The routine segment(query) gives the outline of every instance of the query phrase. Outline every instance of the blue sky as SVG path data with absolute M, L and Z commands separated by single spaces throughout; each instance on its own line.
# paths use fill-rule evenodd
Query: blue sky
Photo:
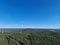
M 60 1 L 58 0 L 0 0 L 0 28 L 60 28 Z

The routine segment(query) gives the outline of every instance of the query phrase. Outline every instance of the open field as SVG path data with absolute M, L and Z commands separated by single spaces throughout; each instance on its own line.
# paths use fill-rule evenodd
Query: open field
M 23 29 L 25 30 L 20 30 L 10 31 L 6 31 L 2 33 L 0 33 L 0 45 L 60 45 L 60 33 L 58 31 L 52 30 L 45 30 L 47 29 L 42 30 L 28 29 Z

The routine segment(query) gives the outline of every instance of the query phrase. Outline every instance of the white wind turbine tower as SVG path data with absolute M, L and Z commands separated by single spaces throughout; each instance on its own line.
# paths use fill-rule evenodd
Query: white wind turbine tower
M 24 25 L 24 21 L 22 21 L 22 29 Z
M 25 21 L 22 21 L 21 23 L 21 27 L 23 30 L 24 22 Z M 22 34 L 22 30 L 21 29 L 20 34 Z
M 3 27 L 1 27 L 1 28 L 1 32 L 3 35 L 4 31 Z
M 4 33 L 4 29 L 1 28 L 1 33 L 3 34 Z

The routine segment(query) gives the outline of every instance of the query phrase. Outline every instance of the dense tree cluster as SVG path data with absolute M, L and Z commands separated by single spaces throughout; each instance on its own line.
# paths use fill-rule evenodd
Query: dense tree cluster
M 14 33 L 13 33 L 10 35 L 14 38 L 12 39 L 16 39 L 14 40 L 20 42 L 24 43 L 19 45 L 60 45 L 60 33 L 50 31 L 46 30 L 25 30 L 27 31 L 22 31 L 21 33 L 21 31 Z M 11 42 L 11 41 L 10 40 L 10 42 Z
M 6 45 L 60 45 L 60 33 L 57 32 L 54 32 L 54 31 L 49 31 L 49 30 L 26 30 L 26 29 L 25 30 L 16 31 L 16 32 L 8 32 L 8 33 L 6 32 L 4 34 L 1 34 L 1 37 L 0 38 L 3 37 L 4 40 L 6 41 L 4 42 Z M 0 41 L 0 43 L 2 42 Z M 6 42 L 6 43 L 5 42 Z

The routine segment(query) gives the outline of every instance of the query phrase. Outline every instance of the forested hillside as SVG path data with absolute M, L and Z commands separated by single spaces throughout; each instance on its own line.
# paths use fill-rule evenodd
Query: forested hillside
M 60 45 L 60 33 L 48 30 L 28 30 L 24 29 L 26 30 L 15 31 L 9 32 L 5 32 L 0 34 L 0 45 Z

